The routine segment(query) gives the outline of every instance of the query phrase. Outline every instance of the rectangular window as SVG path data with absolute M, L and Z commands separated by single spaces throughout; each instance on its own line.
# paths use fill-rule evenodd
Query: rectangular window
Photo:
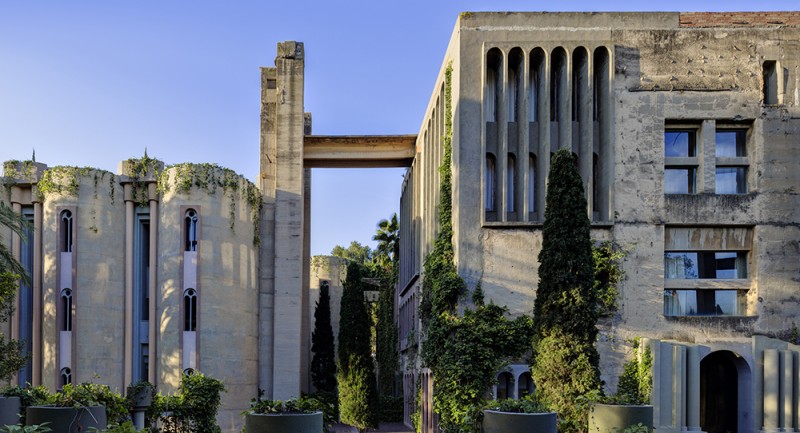
M 692 194 L 696 193 L 697 166 L 698 168 L 696 139 L 697 131 L 693 129 L 666 129 L 664 135 L 665 162 L 664 173 L 664 194 Z
M 702 289 L 694 290 L 670 289 L 664 291 L 664 316 L 746 316 L 746 290 L 720 290 Z
M 747 129 L 717 129 L 715 135 L 716 143 L 715 147 L 716 159 L 716 167 L 715 190 L 716 194 L 743 194 L 747 193 L 747 164 L 748 166 L 746 141 L 747 139 Z
M 670 279 L 742 279 L 747 278 L 747 252 L 725 251 L 715 252 L 665 252 L 665 278 Z

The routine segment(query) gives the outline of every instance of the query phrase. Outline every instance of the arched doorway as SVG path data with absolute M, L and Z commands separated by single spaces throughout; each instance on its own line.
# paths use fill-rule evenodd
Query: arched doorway
M 749 368 L 744 360 L 736 354 L 730 351 L 716 351 L 703 358 L 700 363 L 700 426 L 703 431 L 709 433 L 737 433 L 739 422 L 740 388 L 744 389 L 745 381 L 749 381 Z

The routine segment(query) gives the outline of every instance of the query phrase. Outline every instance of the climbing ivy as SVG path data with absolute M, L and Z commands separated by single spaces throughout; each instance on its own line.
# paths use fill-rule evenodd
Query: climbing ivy
M 595 244 L 592 248 L 592 253 L 594 264 L 594 289 L 597 294 L 598 315 L 602 316 L 609 316 L 618 310 L 617 301 L 619 295 L 618 284 L 624 277 L 624 271 L 622 268 L 621 263 L 627 254 L 626 250 L 614 241 L 603 241 Z
M 451 101 L 452 65 L 448 64 L 445 74 L 445 134 L 442 139 L 444 154 L 440 171 L 441 179 L 438 223 L 440 228 L 431 253 L 425 258 L 420 313 L 426 338 L 421 353 L 424 364 L 433 371 L 433 407 L 439 417 L 439 428 L 445 432 L 459 432 L 470 431 L 474 416 L 485 401 L 485 393 L 492 386 L 496 374 L 508 359 L 522 356 L 528 349 L 532 333 L 531 317 L 523 316 L 511 321 L 505 317 L 506 309 L 493 304 L 483 305 L 482 289 L 477 288 L 476 307 L 459 314 L 456 308 L 457 302 L 466 289 L 465 283 L 456 270 L 452 240 L 452 105 Z
M 144 155 L 140 158 L 130 158 L 123 162 L 124 172 L 129 176 L 133 189 L 133 200 L 140 206 L 147 206 L 149 203 L 148 190 L 148 183 L 155 177 L 156 179 L 163 170 L 164 165 L 162 161 L 154 158 L 150 158 L 145 150 Z
M 109 197 L 113 205 L 115 198 L 115 190 L 117 187 L 117 178 L 113 173 L 103 170 L 91 167 L 59 166 L 55 166 L 44 171 L 41 178 L 37 184 L 38 193 L 41 200 L 53 194 L 57 194 L 75 197 L 79 196 L 80 188 L 81 178 L 91 176 L 93 176 L 94 186 L 94 195 L 96 200 L 99 182 L 109 176 Z
M 219 190 L 230 199 L 228 209 L 230 230 L 235 231 L 236 211 L 237 203 L 244 201 L 250 207 L 250 214 L 254 232 L 253 237 L 253 242 L 256 246 L 260 244 L 260 236 L 259 227 L 261 210 L 263 205 L 261 193 L 254 184 L 232 170 L 215 164 L 205 163 L 182 163 L 169 166 L 159 174 L 157 189 L 162 196 L 168 192 L 173 191 L 178 194 L 187 194 L 194 188 L 198 188 L 214 196 Z

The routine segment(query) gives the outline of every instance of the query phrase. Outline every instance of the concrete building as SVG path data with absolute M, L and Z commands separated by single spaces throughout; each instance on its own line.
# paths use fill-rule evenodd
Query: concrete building
M 398 289 L 402 351 L 413 354 L 419 338 L 418 306 L 424 258 L 433 250 L 444 133 L 447 96 L 452 108 L 453 239 L 457 269 L 471 291 L 480 284 L 487 298 L 508 307 L 513 315 L 532 313 L 538 281 L 538 263 L 549 160 L 556 149 L 571 149 L 584 182 L 593 239 L 614 241 L 626 250 L 617 314 L 601 323 L 599 347 L 603 377 L 612 392 L 627 351 L 626 339 L 645 336 L 655 358 L 655 424 L 660 431 L 786 431 L 798 428 L 798 346 L 771 337 L 797 340 L 800 238 L 797 190 L 800 185 L 800 159 L 794 148 L 800 143 L 800 12 L 782 13 L 463 13 L 457 22 L 417 138 L 417 154 L 405 177 L 401 205 L 401 267 Z M 413 356 L 407 358 L 406 381 L 408 410 L 416 381 L 421 381 L 424 428 L 431 432 L 435 417 L 430 413 L 430 373 L 417 369 Z M 526 365 L 514 365 L 499 374 L 495 395 L 513 397 L 531 389 Z
M 800 143 L 800 12 L 772 13 L 463 13 L 458 19 L 418 135 L 401 136 L 313 136 L 310 114 L 304 112 L 304 49 L 301 42 L 280 42 L 274 67 L 262 68 L 260 178 L 253 184 L 228 170 L 197 163 L 168 167 L 148 157 L 124 161 L 117 173 L 14 161 L 5 162 L 3 199 L 32 222 L 35 230 L 24 238 L 1 234 L 32 274 L 31 287 L 21 287 L 17 313 L 5 331 L 28 340 L 32 360 L 16 379 L 49 386 L 92 379 L 120 388 L 137 379 L 150 379 L 163 391 L 174 389 L 184 371 L 194 368 L 224 381 L 228 389 L 219 418 L 224 430 L 239 429 L 239 413 L 261 387 L 268 398 L 285 399 L 307 390 L 314 297 L 321 281 L 340 285 L 339 268 L 309 259 L 310 170 L 316 167 L 409 167 L 402 185 L 400 277 L 397 291 L 401 354 L 411 354 L 420 340 L 418 313 L 422 264 L 435 236 L 443 132 L 448 119 L 453 124 L 453 227 L 457 269 L 471 290 L 480 283 L 487 297 L 516 314 L 531 314 L 538 282 L 538 257 L 550 155 L 559 148 L 572 149 L 585 184 L 593 238 L 614 241 L 627 250 L 617 314 L 602 323 L 598 344 L 604 381 L 613 385 L 627 353 L 626 338 L 643 337 L 653 352 L 655 420 L 660 431 L 800 431 L 800 347 L 785 341 L 797 337 L 800 246 L 799 208 L 800 158 L 793 147 Z M 430 374 L 407 356 L 404 383 L 408 406 L 419 382 L 423 391 L 423 420 L 426 431 L 433 431 Z M 515 397 L 532 389 L 526 366 L 519 363 L 498 374 L 497 397 Z M 448 97 L 453 118 L 445 119 Z

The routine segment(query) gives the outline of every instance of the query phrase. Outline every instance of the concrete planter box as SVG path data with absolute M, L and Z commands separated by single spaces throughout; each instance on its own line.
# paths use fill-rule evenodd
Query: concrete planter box
M 53 433 L 82 433 L 94 428 L 100 430 L 104 430 L 107 426 L 106 414 L 104 406 L 91 406 L 78 408 L 70 407 L 38 406 L 32 406 L 27 408 L 26 413 L 26 425 L 32 425 L 41 424 L 47 422 L 49 427 Z
M 640 423 L 652 430 L 653 424 L 653 405 L 621 405 L 595 404 L 590 408 L 589 417 L 589 433 L 618 433 L 629 427 Z
M 482 433 L 557 433 L 557 424 L 556 413 L 552 412 L 548 413 L 518 413 L 502 412 L 490 410 L 483 410 Z
M 132 403 L 134 408 L 146 408 L 152 405 L 152 387 L 148 386 L 140 389 L 134 393 L 133 391 L 133 387 L 128 387 L 127 394 Z
M 0 397 L 0 426 L 10 425 L 20 424 L 20 408 L 21 402 L 19 397 Z
M 248 433 L 323 433 L 323 415 L 321 411 L 309 414 L 296 414 L 290 413 L 268 414 L 257 414 L 247 413 L 245 416 L 245 431 Z

